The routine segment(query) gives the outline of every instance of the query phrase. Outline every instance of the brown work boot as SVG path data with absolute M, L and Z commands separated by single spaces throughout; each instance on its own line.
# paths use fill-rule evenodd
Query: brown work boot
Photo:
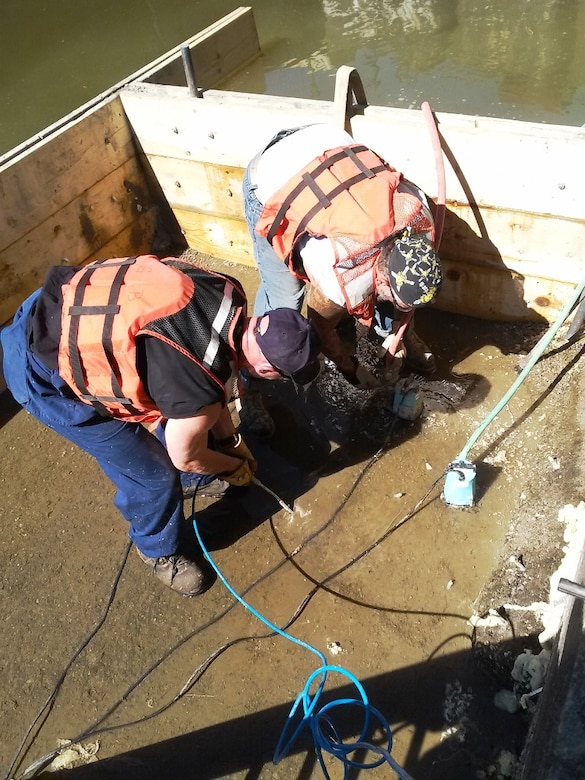
M 424 374 L 434 374 L 437 368 L 435 357 L 429 348 L 416 333 L 411 325 L 407 329 L 403 337 L 402 342 L 404 349 L 404 361 L 415 373 Z
M 151 569 L 153 573 L 161 582 L 174 591 L 186 597 L 191 597 L 201 594 L 210 587 L 213 582 L 212 573 L 191 559 L 179 554 L 155 558 L 149 557 L 136 548 L 138 554 L 142 561 Z

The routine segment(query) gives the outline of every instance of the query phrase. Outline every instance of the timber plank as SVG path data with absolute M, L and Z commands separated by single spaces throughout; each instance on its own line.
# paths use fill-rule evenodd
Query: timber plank
M 36 263 L 28 263 L 23 266 L 21 248 L 17 249 L 16 245 L 8 251 L 13 255 L 0 265 L 0 284 L 2 291 L 0 298 L 0 322 L 7 322 L 24 299 L 33 291 L 43 283 L 46 274 L 52 265 L 75 264 L 66 257 L 57 257 L 57 255 L 48 255 L 39 262 L 39 255 Z M 136 254 L 151 252 L 151 238 L 154 233 L 157 219 L 157 210 L 153 208 L 139 215 L 131 224 L 125 224 L 118 234 L 112 235 L 96 250 L 88 253 L 80 264 L 110 257 L 129 256 Z
M 82 120 L 76 121 L 63 132 L 57 134 L 39 144 L 30 152 L 14 159 L 0 169 L 0 252 L 36 226 L 50 219 L 68 204 L 86 193 L 95 184 L 123 166 L 136 155 L 135 143 L 119 99 L 113 98 Z
M 14 241 L 1 253 L 0 276 L 0 310 L 3 321 L 11 316 L 15 299 L 23 299 L 43 280 L 49 267 L 63 263 L 80 265 L 102 254 L 115 237 L 125 235 L 128 242 L 124 249 L 118 241 L 124 255 L 151 251 L 157 208 L 144 184 L 144 175 L 136 158 L 130 160 L 90 187 L 81 195 L 64 206 Z
M 185 161 L 178 167 L 177 161 L 167 157 L 149 156 L 148 160 L 165 195 L 173 210 L 182 209 L 199 211 L 233 219 L 243 219 L 244 212 L 242 186 L 244 169 L 204 163 L 193 160 Z
M 437 309 L 469 316 L 477 317 L 480 309 L 482 318 L 505 321 L 554 321 L 565 304 L 574 292 L 575 284 L 538 277 L 523 276 L 512 272 L 503 265 L 499 268 L 490 268 L 486 266 L 455 261 L 442 257 L 443 276 L 444 280 L 436 305 Z M 481 300 L 477 297 L 480 290 Z
M 185 210 L 178 208 L 175 213 L 189 247 L 205 254 L 251 266 L 255 266 L 251 239 L 244 219 L 220 218 L 212 214 L 204 214 L 200 212 Z
M 259 57 L 261 53 L 252 7 L 240 7 L 189 39 L 185 43 L 190 50 L 197 87 L 202 90 L 217 86 L 231 75 Z M 140 80 L 161 84 L 185 86 L 186 82 L 180 47 L 177 47 L 167 55 L 164 64 L 158 63 L 155 68 L 141 75 Z
M 332 104 L 322 101 L 224 92 L 213 90 L 206 91 L 203 98 L 190 97 L 186 88 L 139 83 L 128 86 L 119 93 L 131 125 L 147 156 L 166 157 L 183 161 L 196 160 L 206 163 L 245 168 L 250 159 L 282 128 L 332 120 L 333 114 Z
M 144 185 L 143 171 L 134 157 L 105 177 L 95 182 L 77 198 L 70 201 L 11 244 L 3 254 L 3 258 L 20 253 L 22 257 L 21 264 L 33 264 L 45 256 L 54 262 L 66 257 L 76 264 L 81 263 L 114 235 L 133 223 L 144 212 L 155 205 Z
M 583 129 L 451 114 L 436 114 L 449 157 L 445 164 L 448 198 L 460 202 L 471 200 L 481 206 L 563 216 L 582 220 L 581 186 L 585 173 L 585 133 Z M 121 98 L 132 125 L 147 155 L 244 167 L 255 153 L 280 129 L 318 122 L 334 121 L 334 106 L 332 102 L 208 90 L 202 99 L 190 98 L 186 89 L 140 84 L 123 89 Z M 350 120 L 354 139 L 368 145 L 433 197 L 438 193 L 432 146 L 422 112 L 384 107 L 368 107 Z
M 584 232 L 583 223 L 573 219 L 564 219 L 547 214 L 481 209 L 481 227 L 477 224 L 475 211 L 466 204 L 448 204 L 445 227 L 441 244 L 441 256 L 461 257 L 478 265 L 484 264 L 490 267 L 501 265 L 503 260 L 506 266 L 520 274 L 538 276 L 573 283 L 582 272 L 583 259 L 575 250 L 583 239 Z M 562 266 L 554 259 L 563 258 Z
M 585 130 L 581 128 L 451 114 L 437 113 L 436 117 L 443 144 L 448 199 L 460 202 L 472 202 L 504 212 L 508 210 L 546 214 L 583 221 L 582 197 L 579 182 L 585 174 Z M 437 188 L 431 140 L 421 112 L 379 107 L 368 107 L 362 116 L 356 116 L 351 119 L 354 137 L 373 148 L 431 195 L 435 196 Z

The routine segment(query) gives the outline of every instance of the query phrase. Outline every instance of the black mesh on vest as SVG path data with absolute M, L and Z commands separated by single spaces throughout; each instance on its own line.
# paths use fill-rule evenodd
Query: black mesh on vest
M 225 384 L 230 378 L 232 354 L 228 340 L 228 333 L 238 310 L 246 305 L 246 298 L 239 282 L 231 277 L 218 276 L 191 264 L 173 260 L 166 263 L 191 277 L 195 286 L 194 296 L 185 308 L 171 316 L 152 321 L 146 328 L 146 332 L 162 335 L 195 356 L 199 361 L 203 361 L 210 344 L 214 339 L 218 338 L 218 348 L 211 362 L 205 362 L 206 367 Z M 229 314 L 222 318 L 222 326 L 218 332 L 215 323 L 226 294 L 232 299 Z M 240 334 L 236 333 L 236 341 Z

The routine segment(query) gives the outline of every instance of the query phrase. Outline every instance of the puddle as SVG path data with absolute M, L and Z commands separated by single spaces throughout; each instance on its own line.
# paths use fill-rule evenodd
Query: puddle
M 530 716 L 501 712 L 492 699 L 505 686 L 519 645 L 536 651 L 539 626 L 522 611 L 510 618 L 521 622 L 493 641 L 468 622 L 473 615 L 509 603 L 525 605 L 547 599 L 548 577 L 560 562 L 562 535 L 556 519 L 559 506 L 574 501 L 582 483 L 575 432 L 579 381 L 578 345 L 542 362 L 471 453 L 478 462 L 478 503 L 470 509 L 447 507 L 440 497 L 445 469 L 514 380 L 519 355 L 530 350 L 540 334 L 538 327 L 488 324 L 429 310 L 417 327 L 437 351 L 439 374 L 419 381 L 426 412 L 414 423 L 395 420 L 387 392 L 357 392 L 332 372 L 322 375 L 303 406 L 290 387 L 272 385 L 265 400 L 278 425 L 271 444 L 248 441 L 259 460 L 258 479 L 295 513 L 285 510 L 269 492 L 257 486 L 222 501 L 197 504 L 195 513 L 212 555 L 231 585 L 258 611 L 356 676 L 395 734 L 392 755 L 416 780 L 487 778 L 488 767 L 511 762 L 521 748 Z M 265 778 L 320 777 L 320 771 L 306 735 L 276 767 L 270 760 L 291 705 L 316 665 L 312 654 L 270 631 L 234 601 L 219 582 L 198 600 L 179 599 L 152 579 L 136 555 L 131 552 L 104 625 L 72 666 L 20 770 L 65 738 L 100 744 L 96 764 L 68 772 L 66 777 L 162 777 L 191 777 L 195 765 L 201 778 Z M 126 529 L 112 505 L 113 488 L 90 459 L 19 411 L 4 396 L 2 438 L 3 543 L 0 558 L 4 657 L 1 764 L 4 768 L 71 657 L 102 616 L 126 545 Z M 112 708 L 104 725 L 139 722 L 83 741 L 76 738 Z M 246 286 L 254 283 L 252 269 L 238 269 Z M 369 771 L 371 778 L 388 777 L 387 766 Z M 353 733 L 351 720 L 341 728 L 347 738 Z M 177 704 L 164 708 L 187 685 Z M 336 694 L 352 693 L 340 682 Z M 227 263 L 217 269 L 236 273 Z

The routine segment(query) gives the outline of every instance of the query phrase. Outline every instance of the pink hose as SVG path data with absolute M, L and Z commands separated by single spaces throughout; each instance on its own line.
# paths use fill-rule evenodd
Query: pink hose
M 436 169 L 438 192 L 435 222 L 434 249 L 438 251 L 443 233 L 446 199 L 446 187 L 444 163 L 437 123 L 429 103 L 425 101 L 420 106 L 431 135 Z M 394 357 L 412 316 L 412 311 L 403 317 L 397 331 L 387 338 L 383 346 L 386 351 L 386 360 L 389 364 Z
M 435 234 L 434 247 L 437 252 L 440 245 L 444 225 L 446 196 L 446 188 L 444 163 L 437 123 L 429 103 L 425 101 L 420 105 L 431 136 L 435 161 L 438 191 L 437 206 L 435 224 Z

